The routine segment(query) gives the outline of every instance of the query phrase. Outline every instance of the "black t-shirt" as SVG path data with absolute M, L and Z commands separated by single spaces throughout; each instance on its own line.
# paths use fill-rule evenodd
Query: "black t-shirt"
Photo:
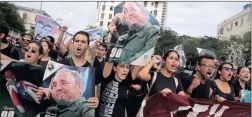
M 204 84 L 202 83 L 192 91 L 190 97 L 195 98 L 199 98 L 208 99 L 210 98 L 209 93 L 210 95 L 210 87 L 213 86 L 213 81 L 212 81 L 208 79 L 207 79 Z M 185 90 L 187 90 L 191 84 L 193 80 L 195 77 L 192 75 L 188 76 L 186 76 L 181 78 L 182 83 Z
M 114 78 L 115 74 L 114 71 L 108 78 L 104 78 L 101 83 L 101 93 L 99 102 L 98 111 L 96 114 L 96 117 L 105 117 L 109 116 L 116 117 L 125 117 L 125 110 L 127 102 L 128 96 L 128 90 L 131 84 L 132 79 L 131 76 L 130 72 L 129 74 L 126 79 L 122 81 L 121 82 Z
M 40 60 L 39 63 L 40 66 L 46 68 L 47 65 L 49 60 L 47 61 L 44 61 Z M 50 60 L 55 61 L 57 60 L 51 59 Z
M 222 97 L 227 100 L 232 101 L 234 101 L 235 91 L 235 90 L 232 84 L 228 83 L 230 88 L 230 93 L 225 93 L 220 90 L 216 84 L 216 82 L 213 83 L 215 83 L 214 87 L 215 85 L 214 89 L 215 89 L 214 95 L 218 95 Z
M 59 62 L 59 63 L 70 66 L 76 66 L 73 61 L 72 58 L 69 58 L 65 59 Z M 93 67 L 87 60 L 86 63 L 80 67 Z
M 96 72 L 95 70 L 96 80 L 95 79 L 96 83 L 97 84 L 101 83 L 101 81 L 103 78 L 103 70 L 105 63 L 105 59 L 104 59 L 100 62 L 96 56 L 93 64 L 94 68 L 95 66 Z
M 161 72 L 157 72 L 157 76 L 155 81 L 151 89 L 150 90 L 149 96 L 150 96 L 159 92 L 166 88 L 169 88 L 172 92 L 178 94 L 176 93 L 180 93 L 179 92 L 184 90 L 183 86 L 180 80 L 181 79 L 176 79 L 178 80 L 178 84 L 177 88 L 175 82 L 174 77 L 168 77 L 164 76 Z M 154 74 L 154 72 L 151 72 L 150 74 L 151 76 L 151 80 L 150 78 L 149 84 L 149 86 L 152 81 Z
M 57 60 L 58 56 L 58 52 L 52 49 L 49 53 L 49 55 L 52 59 Z
M 8 45 L 7 47 L 1 50 L 1 53 L 13 59 L 18 60 L 19 60 L 19 53 L 17 48 L 13 47 Z

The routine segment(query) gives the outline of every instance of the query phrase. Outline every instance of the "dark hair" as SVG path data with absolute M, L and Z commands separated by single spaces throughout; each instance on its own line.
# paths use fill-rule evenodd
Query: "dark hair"
M 38 21 L 35 22 L 38 23 L 45 25 L 44 24 L 43 22 L 38 20 Z
M 33 40 L 33 35 L 29 33 L 24 33 L 20 36 L 23 38 L 23 36 L 27 35 L 31 37 L 31 40 Z
M 223 66 L 227 64 L 232 66 L 233 69 L 233 67 L 232 63 L 226 62 L 222 63 L 221 63 L 218 68 L 216 72 L 218 73 L 217 74 L 215 79 L 219 79 L 220 78 L 220 74 L 218 72 L 219 71 L 223 69 Z
M 104 50 L 107 51 L 107 44 L 105 43 L 101 43 L 100 46 L 101 46 L 106 49 Z
M 248 68 L 250 72 L 250 69 L 248 67 L 244 66 L 240 67 L 239 67 L 237 71 L 237 74 L 239 74 L 241 70 L 241 69 L 246 68 Z
M 51 43 L 54 43 L 55 41 L 55 39 L 51 36 L 47 36 L 50 40 Z
M 173 50 L 169 50 L 164 54 L 163 59 L 164 60 L 166 60 L 169 55 L 173 52 L 177 54 L 178 56 L 178 60 L 180 57 L 180 56 L 177 51 Z
M 88 46 L 90 42 L 89 34 L 87 32 L 83 31 L 79 31 L 76 33 L 75 34 L 73 38 L 73 42 L 75 39 L 76 35 L 81 34 L 87 36 L 87 40 L 88 38 L 87 42 L 88 40 Z
M 52 44 L 47 41 L 41 41 L 40 44 L 42 47 L 42 43 L 45 42 L 47 43 L 49 49 L 52 50 L 53 47 Z
M 8 24 L 6 22 L 2 22 L 1 20 L 0 25 L 0 34 L 3 33 L 6 35 L 2 38 L 4 39 L 1 39 L 3 43 L 7 43 L 6 37 L 8 36 L 9 32 Z
M 39 42 L 35 41 L 31 41 L 31 43 L 30 41 L 28 45 L 32 43 L 33 43 L 39 46 L 39 54 L 43 54 L 43 48 L 41 44 Z
M 44 25 L 43 28 L 46 27 L 48 27 L 52 29 L 52 27 L 51 26 L 47 24 L 48 25 Z
M 214 60 L 214 57 L 210 55 L 206 54 L 206 55 L 199 56 L 197 61 L 199 66 L 200 65 L 201 65 L 202 60 L 205 59 L 209 59 Z

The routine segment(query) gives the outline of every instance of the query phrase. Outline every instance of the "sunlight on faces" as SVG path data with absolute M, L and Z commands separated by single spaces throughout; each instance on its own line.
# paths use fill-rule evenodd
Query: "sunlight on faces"
M 127 24 L 128 22 L 129 29 L 133 30 L 146 24 L 147 22 L 147 18 L 145 12 L 139 8 L 136 4 L 137 3 L 131 2 L 126 2 L 124 5 L 124 13 Z
M 89 46 L 88 45 L 88 37 L 85 35 L 81 34 L 77 34 L 73 43 L 73 45 L 74 55 L 78 58 L 83 57 L 81 56 L 85 55 L 85 53 Z
M 113 69 L 115 72 L 116 77 L 120 80 L 125 80 L 129 72 L 130 65 L 128 64 L 121 64 L 119 63 L 118 65 L 113 67 Z
M 39 46 L 38 45 L 34 43 L 30 43 L 26 48 L 27 48 L 25 52 L 25 59 L 24 59 L 26 63 L 33 64 L 33 65 L 38 63 L 38 60 L 43 56 L 39 54 Z
M 173 52 L 171 52 L 167 58 L 165 59 L 167 60 L 163 60 L 163 61 L 165 65 L 165 67 L 164 65 L 165 69 L 169 72 L 173 72 L 171 73 L 175 72 L 176 68 L 177 69 L 179 62 L 179 57 L 177 53 Z
M 196 68 L 197 68 L 197 69 L 203 77 L 205 79 L 210 79 L 214 73 L 215 70 L 216 69 L 211 67 L 215 67 L 216 64 L 215 64 L 214 60 L 205 58 L 203 58 L 199 66 L 198 64 Z
M 250 76 L 250 72 L 249 68 L 245 67 L 243 67 L 240 71 L 240 73 L 238 75 L 239 79 L 244 82 L 248 82 L 249 81 L 251 77 Z
M 80 98 L 81 93 L 83 86 L 83 82 L 81 82 L 77 83 L 77 82 L 72 74 L 68 71 L 62 71 L 58 73 L 57 73 L 55 77 L 53 78 L 51 88 L 52 86 L 52 95 L 56 102 L 60 105 L 66 105 L 70 103 L 75 101 Z
M 231 69 L 229 68 L 233 68 L 232 66 L 228 64 L 224 64 L 221 70 L 218 71 L 218 72 L 220 75 L 222 79 L 222 80 L 226 81 L 230 81 L 233 75 L 233 71 L 229 70 Z M 227 70 L 224 68 L 228 68 L 230 69 Z
M 43 48 L 43 54 L 49 53 L 50 50 L 47 43 L 46 42 L 42 42 L 41 44 Z

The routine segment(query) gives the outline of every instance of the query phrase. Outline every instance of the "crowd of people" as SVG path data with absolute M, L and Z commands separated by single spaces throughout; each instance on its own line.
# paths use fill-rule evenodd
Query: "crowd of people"
M 51 60 L 65 65 L 79 67 L 95 67 L 95 96 L 88 99 L 81 97 L 83 85 L 80 75 L 74 71 L 68 70 L 64 70 L 58 71 L 52 80 L 49 88 L 39 87 L 36 91 L 37 98 L 42 102 L 39 104 L 30 102 L 22 103 L 24 108 L 17 108 L 22 112 L 25 117 L 33 117 L 37 115 L 43 116 L 47 115 L 61 117 L 89 117 L 93 116 L 100 117 L 123 117 L 127 115 L 129 117 L 135 117 L 137 114 L 142 102 L 146 96 L 151 96 L 160 92 L 164 97 L 171 93 L 194 98 L 211 99 L 215 99 L 222 103 L 225 100 L 238 102 L 241 96 L 241 90 L 250 90 L 250 86 L 245 83 L 250 81 L 251 70 L 245 66 L 240 66 L 236 73 L 233 64 L 226 62 L 216 65 L 212 56 L 206 55 L 199 56 L 196 68 L 196 73 L 192 74 L 184 74 L 183 71 L 177 71 L 180 57 L 176 50 L 167 50 L 163 56 L 153 55 L 152 59 L 145 67 L 131 65 L 126 63 L 108 62 L 105 57 L 108 51 L 109 44 L 102 42 L 98 38 L 92 46 L 90 42 L 89 34 L 84 31 L 78 31 L 68 43 L 64 44 L 62 40 L 64 33 L 68 28 L 67 26 L 61 27 L 59 36 L 56 42 L 52 36 L 42 37 L 39 41 L 34 35 L 27 33 L 22 34 L 19 40 L 14 41 L 20 43 L 19 47 L 7 40 L 9 30 L 7 25 L 1 25 L 0 36 L 1 52 L 0 54 L 1 60 L 20 61 L 31 65 L 38 66 L 46 69 L 48 61 Z M 6 82 L 2 77 L 1 82 L 1 92 L 8 92 L 5 86 Z M 86 55 L 91 49 L 95 50 L 96 56 L 90 59 Z

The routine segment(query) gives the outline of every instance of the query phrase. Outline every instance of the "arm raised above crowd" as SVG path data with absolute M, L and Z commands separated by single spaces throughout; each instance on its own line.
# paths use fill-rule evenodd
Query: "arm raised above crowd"
M 60 32 L 57 42 L 59 48 L 59 52 L 63 55 L 68 51 L 68 46 L 63 43 L 63 39 L 64 33 L 68 28 L 67 26 L 62 26 L 64 27 L 60 28 Z

